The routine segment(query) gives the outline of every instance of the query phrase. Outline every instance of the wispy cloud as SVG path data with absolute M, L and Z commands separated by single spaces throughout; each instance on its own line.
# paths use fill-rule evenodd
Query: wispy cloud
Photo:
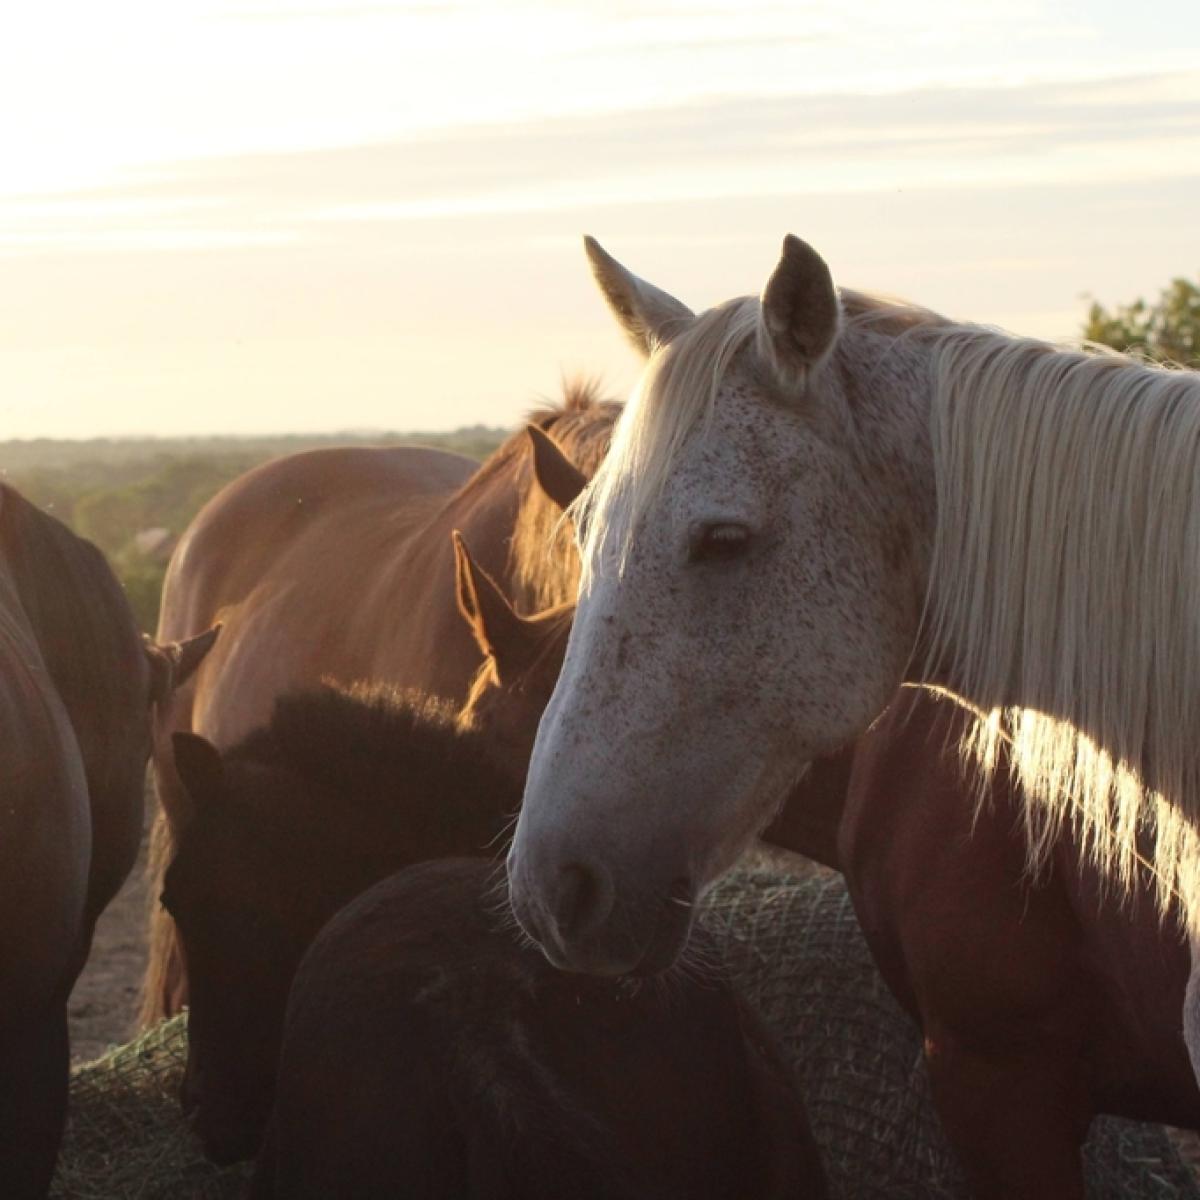
M 921 89 L 894 95 L 731 98 L 597 116 L 479 126 L 354 147 L 205 160 L 160 168 L 121 188 L 0 202 L 0 252 L 28 252 L 54 246 L 56 232 L 75 249 L 164 248 L 209 245 L 276 245 L 305 238 L 328 239 L 339 226 L 525 212 L 565 211 L 718 198 L 884 191 L 900 188 L 969 187 L 1162 178 L 1190 174 L 1200 157 L 1200 73 L 1009 88 Z

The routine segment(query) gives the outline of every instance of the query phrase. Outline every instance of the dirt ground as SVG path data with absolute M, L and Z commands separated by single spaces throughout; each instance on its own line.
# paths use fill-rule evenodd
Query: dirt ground
M 96 1058 L 112 1045 L 128 1041 L 133 1034 L 140 984 L 147 957 L 146 938 L 147 892 L 145 878 L 145 858 L 146 840 L 144 836 L 141 854 L 124 887 L 99 920 L 89 960 L 73 991 L 68 1008 L 72 1061 L 81 1062 Z

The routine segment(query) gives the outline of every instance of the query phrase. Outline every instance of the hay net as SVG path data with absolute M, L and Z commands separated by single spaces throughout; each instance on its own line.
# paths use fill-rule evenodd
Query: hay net
M 919 1029 L 888 991 L 872 961 L 840 874 L 807 866 L 803 874 L 763 862 L 740 869 L 717 886 L 707 900 L 704 924 L 718 937 L 737 982 L 776 1037 L 795 1072 L 829 1178 L 831 1198 L 872 1197 L 969 1200 L 970 1194 L 932 1104 Z M 1200 1198 L 1195 1179 L 1162 1127 L 1101 1117 L 1094 1122 L 1084 1152 L 1087 1193 L 1092 1200 Z
M 762 863 L 741 869 L 717 887 L 709 899 L 703 921 L 717 939 L 731 973 L 773 1031 L 798 1078 L 835 1200 L 870 1197 L 967 1200 L 968 1193 L 931 1103 L 918 1030 L 888 992 L 873 965 L 840 876 L 823 870 L 796 871 Z M 179 1109 L 178 1093 L 186 1057 L 186 1017 L 178 1017 L 73 1072 L 68 1126 L 51 1195 L 58 1200 L 217 1200 L 245 1196 L 249 1167 L 221 1168 L 205 1160 Z M 1200 1200 L 1196 1181 L 1161 1127 L 1102 1118 L 1094 1123 L 1085 1152 L 1089 1198 L 1155 1200 L 1172 1197 Z

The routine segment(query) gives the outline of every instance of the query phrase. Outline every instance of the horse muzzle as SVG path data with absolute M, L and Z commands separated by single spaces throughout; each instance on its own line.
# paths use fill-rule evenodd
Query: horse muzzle
M 514 849 L 508 860 L 510 899 L 514 914 L 523 930 L 539 945 L 549 962 L 560 970 L 593 975 L 654 975 L 671 967 L 687 943 L 694 916 L 694 889 L 689 874 L 669 875 L 661 886 L 618 889 L 611 872 L 600 861 L 574 856 L 561 863 L 547 862 L 526 870 L 526 860 Z

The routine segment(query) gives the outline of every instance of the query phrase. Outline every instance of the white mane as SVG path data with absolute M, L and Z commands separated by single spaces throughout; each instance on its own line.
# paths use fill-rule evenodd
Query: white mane
M 986 767 L 994 766 L 1000 736 L 1011 737 L 1013 770 L 1032 802 L 1025 812 L 1036 864 L 1067 819 L 1085 836 L 1099 865 L 1128 883 L 1138 861 L 1138 833 L 1150 835 L 1161 898 L 1195 895 L 1200 869 L 1195 823 L 1200 806 L 1200 374 L 1143 365 L 1117 355 L 1072 352 L 974 329 L 950 328 L 934 341 L 931 423 L 939 512 L 932 565 L 927 631 L 934 661 L 954 663 L 954 688 L 993 712 L 979 727 L 973 748 Z

